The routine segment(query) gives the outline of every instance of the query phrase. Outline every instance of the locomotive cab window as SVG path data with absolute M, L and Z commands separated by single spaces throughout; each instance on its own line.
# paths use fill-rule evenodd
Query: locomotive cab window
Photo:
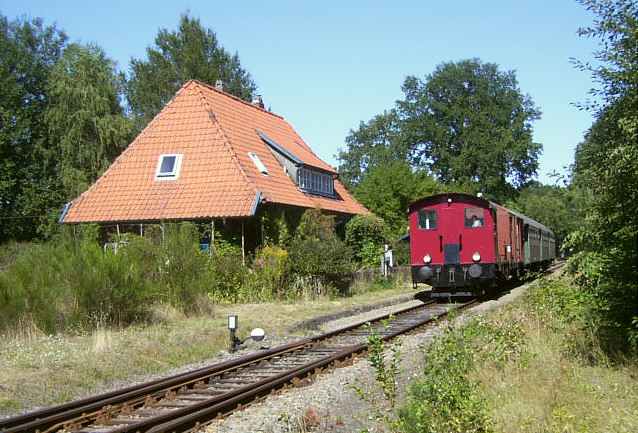
M 484 208 L 465 208 L 465 228 L 471 228 L 484 227 L 485 225 Z
M 418 211 L 418 229 L 433 230 L 437 229 L 437 217 L 436 210 L 426 209 Z

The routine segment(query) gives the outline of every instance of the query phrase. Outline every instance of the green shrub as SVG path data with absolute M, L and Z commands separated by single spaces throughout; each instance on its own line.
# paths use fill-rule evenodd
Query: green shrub
M 208 294 L 211 299 L 216 302 L 247 302 L 255 300 L 249 292 L 246 282 L 249 277 L 249 270 L 243 263 L 241 252 L 234 251 L 231 249 L 215 249 L 210 256 L 209 261 L 209 272 L 206 279 L 209 284 Z
M 388 243 L 390 239 L 388 226 L 382 218 L 372 215 L 356 215 L 347 223 L 345 240 L 347 245 L 355 252 L 355 256 L 360 264 L 364 267 L 375 267 L 379 265 L 380 258 L 384 251 L 384 245 Z
M 278 246 L 267 246 L 259 251 L 253 265 L 255 276 L 255 282 L 258 287 L 256 291 L 260 292 L 262 290 L 267 293 L 270 299 L 281 299 L 290 297 L 291 293 L 287 290 L 290 277 L 289 273 L 290 269 L 290 253 Z
M 330 295 L 345 288 L 349 281 L 347 272 L 353 268 L 351 251 L 334 233 L 334 218 L 310 210 L 304 215 L 297 234 L 287 248 L 269 246 L 257 251 L 255 260 L 243 257 L 241 249 L 226 238 L 234 233 L 215 235 L 215 244 L 209 254 L 199 249 L 200 231 L 193 223 L 167 224 L 146 227 L 144 237 L 129 233 L 112 237 L 110 241 L 118 243 L 117 254 L 112 250 L 104 251 L 98 242 L 99 228 L 94 225 L 63 229 L 51 242 L 40 244 L 9 244 L 0 248 L 0 329 L 12 328 L 26 322 L 48 333 L 99 326 L 124 325 L 151 319 L 156 304 L 168 305 L 183 313 L 198 313 L 216 302 L 250 302 Z
M 306 211 L 303 215 L 296 235 L 289 246 L 291 265 L 291 271 L 296 277 L 300 277 L 311 283 L 318 289 L 322 287 L 333 287 L 340 291 L 345 291 L 349 280 L 347 273 L 353 269 L 351 249 L 337 237 L 334 231 L 334 217 L 321 214 L 321 212 L 315 209 Z
M 495 328 L 485 329 L 474 324 L 456 329 L 449 327 L 443 337 L 424 348 L 424 375 L 410 387 L 406 405 L 399 413 L 397 424 L 399 430 L 407 432 L 491 432 L 491 424 L 484 399 L 480 394 L 480 382 L 472 374 L 475 355 L 482 344 L 478 342 L 492 339 L 489 332 Z

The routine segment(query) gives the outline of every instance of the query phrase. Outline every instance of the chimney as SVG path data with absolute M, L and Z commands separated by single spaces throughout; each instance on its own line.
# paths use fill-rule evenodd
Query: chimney
M 215 85 L 215 89 L 217 89 L 223 91 L 223 81 L 221 79 L 217 79 Z
M 261 95 L 257 95 L 257 94 L 253 96 L 253 98 L 251 104 L 263 109 L 264 107 L 263 99 L 262 99 Z

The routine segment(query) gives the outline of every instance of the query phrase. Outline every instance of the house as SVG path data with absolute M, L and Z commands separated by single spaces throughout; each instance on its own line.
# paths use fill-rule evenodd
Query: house
M 59 222 L 67 224 L 94 223 L 119 231 L 126 227 L 141 231 L 144 225 L 173 221 L 192 221 L 220 226 L 227 224 L 240 224 L 242 228 L 250 226 L 251 238 L 260 237 L 260 219 L 271 209 L 303 209 L 318 208 L 346 219 L 356 214 L 368 214 L 368 210 L 354 199 L 339 181 L 335 170 L 319 158 L 283 118 L 264 109 L 259 97 L 250 103 L 224 92 L 219 82 L 215 87 L 192 80 L 186 83 L 95 183 L 79 197 L 65 207 Z

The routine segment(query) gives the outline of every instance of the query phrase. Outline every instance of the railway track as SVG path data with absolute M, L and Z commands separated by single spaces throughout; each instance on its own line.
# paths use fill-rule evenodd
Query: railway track
M 445 316 L 449 310 L 465 309 L 476 301 L 460 304 L 441 304 L 431 301 L 420 305 L 395 312 L 391 327 L 385 328 L 382 323 L 389 315 L 318 336 L 303 339 L 296 342 L 181 374 L 10 418 L 0 421 L 0 433 L 32 432 L 62 432 L 103 433 L 144 432 L 182 432 L 196 429 L 217 417 L 222 416 L 286 387 L 302 385 L 324 370 L 349 363 L 353 358 L 366 352 L 366 341 L 371 332 L 362 326 L 370 322 L 385 341 L 427 325 Z

